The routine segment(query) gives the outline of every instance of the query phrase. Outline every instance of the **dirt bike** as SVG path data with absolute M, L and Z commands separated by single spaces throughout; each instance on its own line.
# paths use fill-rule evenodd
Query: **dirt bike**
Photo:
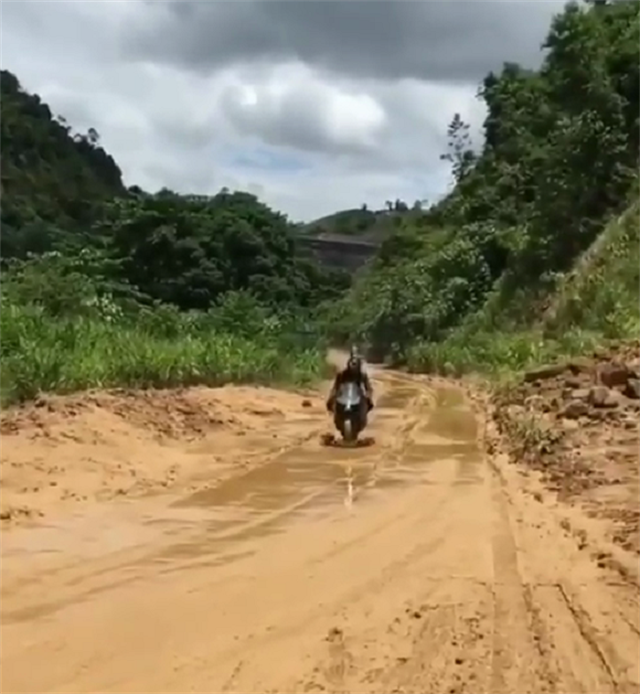
M 352 382 L 348 382 L 341 385 L 336 397 L 334 407 L 334 420 L 336 427 L 340 432 L 345 442 L 355 442 L 366 424 L 366 414 L 368 406 L 361 387 L 357 384 Z

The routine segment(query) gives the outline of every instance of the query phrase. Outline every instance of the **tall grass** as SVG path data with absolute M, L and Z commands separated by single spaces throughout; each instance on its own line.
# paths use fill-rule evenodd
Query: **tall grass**
M 0 385 L 3 404 L 25 401 L 43 392 L 66 393 L 86 389 L 124 386 L 141 388 L 185 386 L 199 384 L 216 386 L 231 382 L 308 384 L 323 376 L 325 367 L 322 345 L 313 345 L 296 342 L 287 331 L 291 328 L 276 322 L 255 327 L 253 336 L 250 328 L 233 332 L 221 313 L 183 315 L 170 310 L 149 310 L 132 317 L 113 312 L 93 311 L 85 315 L 51 315 L 41 306 L 27 306 L 3 300 L 0 310 Z
M 523 369 L 552 362 L 562 357 L 568 357 L 583 354 L 603 344 L 602 335 L 579 330 L 571 330 L 554 339 L 546 338 L 541 331 L 530 330 L 521 332 L 507 333 L 502 332 L 454 333 L 447 339 L 438 343 L 419 343 L 409 350 L 407 361 L 408 368 L 415 372 L 440 373 L 450 375 L 461 375 L 470 371 L 498 377 Z

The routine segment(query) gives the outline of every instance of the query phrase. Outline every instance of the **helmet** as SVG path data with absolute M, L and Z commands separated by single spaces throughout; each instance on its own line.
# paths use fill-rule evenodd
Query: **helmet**
M 362 361 L 360 357 L 352 353 L 349 358 L 347 362 L 347 371 L 359 373 L 362 369 Z

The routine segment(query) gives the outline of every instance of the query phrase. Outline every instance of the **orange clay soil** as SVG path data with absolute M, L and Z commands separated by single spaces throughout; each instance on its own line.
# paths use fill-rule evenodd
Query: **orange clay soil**
M 631 428 L 628 401 L 598 409 L 584 393 L 564 395 L 564 389 L 585 390 L 589 372 L 537 379 L 535 401 L 524 391 L 491 403 L 454 382 L 373 370 L 378 402 L 370 421 L 374 445 L 351 448 L 323 445 L 320 436 L 330 428 L 322 393 L 296 393 L 248 387 L 136 393 L 124 391 L 50 399 L 2 414 L 2 692 L 354 692 L 455 694 L 640 692 L 636 537 L 629 529 L 634 519 L 620 516 L 637 484 L 637 429 Z M 550 453 L 515 444 L 524 436 L 513 422 L 543 411 L 555 396 L 559 410 L 574 399 L 587 402 L 587 413 L 575 419 L 552 417 L 551 425 L 574 438 L 548 443 Z M 572 464 L 581 479 L 604 458 L 608 446 L 607 485 L 572 483 L 563 457 L 585 449 L 584 467 Z M 595 409 L 621 417 L 590 417 Z M 552 377 L 560 393 L 547 396 Z M 581 378 L 574 388 L 558 379 Z

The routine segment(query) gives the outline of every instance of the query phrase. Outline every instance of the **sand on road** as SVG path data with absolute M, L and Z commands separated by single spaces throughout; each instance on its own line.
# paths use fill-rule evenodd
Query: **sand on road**
M 326 447 L 319 440 L 328 425 L 322 395 L 247 388 L 195 389 L 174 393 L 89 395 L 53 400 L 3 416 L 2 661 L 2 692 L 407 692 L 440 694 L 640 692 L 637 588 L 615 580 L 557 528 L 551 507 L 522 492 L 519 473 L 498 454 L 489 457 L 481 444 L 485 426 L 457 386 L 391 372 L 375 372 L 378 402 L 370 423 L 375 445 L 354 449 Z

